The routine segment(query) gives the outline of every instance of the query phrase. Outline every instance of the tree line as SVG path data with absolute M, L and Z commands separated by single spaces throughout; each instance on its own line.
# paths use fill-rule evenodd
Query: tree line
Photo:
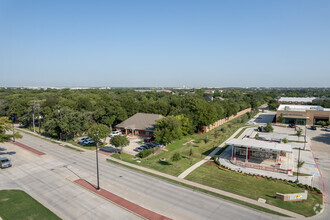
M 117 124 L 138 112 L 160 114 L 164 116 L 171 116 L 165 124 L 174 124 L 177 119 L 183 126 L 180 132 L 184 135 L 190 133 L 197 131 L 199 126 L 211 124 L 218 120 L 234 115 L 238 112 L 249 107 L 256 108 L 262 104 L 274 99 L 281 92 L 274 90 L 246 89 L 234 89 L 215 89 L 214 94 L 205 94 L 205 89 L 193 90 L 172 90 L 172 93 L 151 91 L 147 92 L 140 92 L 133 89 L 113 89 L 109 90 L 93 89 L 76 90 L 66 89 L 42 89 L 38 90 L 22 89 L 0 89 L 0 115 L 9 117 L 14 115 L 14 120 L 21 123 L 25 126 L 29 127 L 33 126 L 33 114 L 35 119 L 35 124 L 38 124 L 40 119 L 42 131 L 53 137 L 60 138 L 72 138 L 85 132 L 95 123 L 106 125 L 110 130 Z M 204 96 L 212 96 L 214 101 L 206 101 Z M 38 106 L 35 105 L 37 100 Z

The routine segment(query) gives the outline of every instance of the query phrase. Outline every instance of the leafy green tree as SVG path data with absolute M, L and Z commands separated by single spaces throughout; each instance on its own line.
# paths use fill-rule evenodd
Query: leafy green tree
M 130 142 L 126 136 L 122 136 L 118 135 L 113 137 L 110 139 L 110 144 L 116 147 L 116 148 L 120 147 L 121 149 L 120 148 L 120 153 L 122 153 L 122 148 L 129 145 Z
M 172 161 L 175 162 L 181 160 L 181 158 L 182 158 L 180 153 L 178 152 L 174 153 L 174 155 L 172 157 Z
M 94 124 L 88 131 L 88 137 L 89 137 L 96 142 L 96 147 L 97 147 L 100 140 L 106 138 L 109 134 L 110 130 L 109 129 L 106 125 L 100 124 Z
M 266 127 L 263 129 L 267 132 L 273 132 L 273 128 L 271 124 L 271 123 L 268 122 Z
M 156 125 L 156 129 L 154 133 L 155 139 L 155 140 L 164 144 L 167 144 L 176 139 L 179 139 L 183 136 L 182 131 L 181 126 L 182 128 L 181 122 L 179 119 L 174 116 L 167 116 L 167 117 L 157 120 Z
M 190 118 L 185 116 L 186 115 L 180 114 L 182 115 L 177 115 L 176 118 L 178 118 L 181 122 L 181 126 L 182 134 L 185 136 L 189 134 L 192 134 L 193 132 L 193 128 L 192 123 Z
M 302 134 L 302 129 L 300 128 L 298 128 L 296 132 L 296 134 L 298 138 L 298 140 L 299 140 Z
M 12 125 L 8 119 L 9 118 L 4 117 L 0 117 L 0 143 L 11 140 L 12 138 L 19 139 L 17 138 L 22 138 L 22 135 L 18 132 L 15 130 L 13 134 L 13 129 Z M 10 132 L 9 134 L 6 132 Z
M 281 115 L 278 117 L 278 122 L 283 123 L 284 121 L 284 119 L 283 114 L 279 114 Z

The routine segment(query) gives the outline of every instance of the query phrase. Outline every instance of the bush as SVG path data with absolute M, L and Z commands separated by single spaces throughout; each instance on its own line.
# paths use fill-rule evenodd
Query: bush
M 286 138 L 285 138 L 281 141 L 284 143 L 288 143 L 288 139 Z
M 189 153 L 189 156 L 192 156 L 193 155 L 193 151 L 191 147 Z
M 255 136 L 255 139 L 259 139 L 259 134 L 258 132 Z
M 172 157 L 172 161 L 177 161 L 181 160 L 181 154 L 178 152 L 174 153 L 174 155 Z
M 209 139 L 207 135 L 204 139 L 203 139 L 205 144 L 208 143 Z
M 273 128 L 270 123 L 269 124 L 268 122 L 266 127 L 264 127 L 264 131 L 267 132 L 273 132 L 274 129 Z
M 139 152 L 138 156 L 141 158 L 144 158 L 148 156 L 152 153 L 152 149 L 146 149 L 148 150 L 144 150 L 140 152 Z

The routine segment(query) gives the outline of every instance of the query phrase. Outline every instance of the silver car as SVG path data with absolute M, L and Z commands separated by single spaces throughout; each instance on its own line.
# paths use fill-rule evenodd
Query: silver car
M 7 158 L 0 158 L 0 167 L 1 169 L 11 167 L 12 166 L 11 161 Z

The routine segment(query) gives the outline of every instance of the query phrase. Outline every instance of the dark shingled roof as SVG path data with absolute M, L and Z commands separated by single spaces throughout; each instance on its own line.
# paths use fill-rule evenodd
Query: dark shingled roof
M 117 128 L 132 129 L 137 130 L 154 131 L 155 129 L 156 124 L 156 120 L 165 117 L 163 116 L 158 114 L 140 113 L 136 113 L 136 114 L 132 116 L 126 120 L 115 126 Z

